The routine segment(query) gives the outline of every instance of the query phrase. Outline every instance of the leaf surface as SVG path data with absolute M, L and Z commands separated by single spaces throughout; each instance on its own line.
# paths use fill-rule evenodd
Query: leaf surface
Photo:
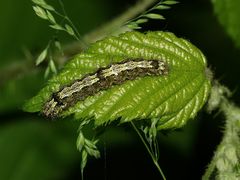
M 168 65 L 169 71 L 168 75 L 162 76 L 155 76 L 139 78 L 133 81 L 126 81 L 123 85 L 115 86 L 105 91 L 102 91 L 95 95 L 88 97 L 85 101 L 80 101 L 75 105 L 62 113 L 63 117 L 74 113 L 76 119 L 85 119 L 94 118 L 96 126 L 108 123 L 117 119 L 121 119 L 121 123 L 137 119 L 151 119 L 158 118 L 158 129 L 177 128 L 183 126 L 187 120 L 193 118 L 202 107 L 207 99 L 210 87 L 210 81 L 206 71 L 206 59 L 199 49 L 184 39 L 178 38 L 173 33 L 163 32 L 149 32 L 145 34 L 137 32 L 129 32 L 116 37 L 110 37 L 98 42 L 93 45 L 84 53 L 78 55 L 71 60 L 60 73 L 49 81 L 46 87 L 41 90 L 38 95 L 32 98 L 25 106 L 25 110 L 32 112 L 40 111 L 45 102 L 50 98 L 52 93 L 58 91 L 61 87 L 81 78 L 86 74 L 95 72 L 98 68 L 107 66 L 111 63 L 123 61 L 128 58 L 159 59 L 164 61 Z

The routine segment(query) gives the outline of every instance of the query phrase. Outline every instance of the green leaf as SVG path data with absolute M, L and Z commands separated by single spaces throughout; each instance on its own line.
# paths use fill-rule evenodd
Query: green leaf
M 36 66 L 37 66 L 45 60 L 47 56 L 48 50 L 48 45 L 40 54 L 36 60 Z
M 56 20 L 55 19 L 50 11 L 46 11 L 47 13 L 48 19 L 49 19 L 51 23 L 56 24 Z
M 81 170 L 83 174 L 83 171 L 87 163 L 88 152 L 87 154 L 86 150 L 83 150 L 81 154 Z
M 213 6 L 218 19 L 228 34 L 234 41 L 236 45 L 236 46 L 240 48 L 240 19 L 239 21 L 240 13 L 239 9 L 240 5 L 240 1 L 238 0 L 224 0 L 218 1 L 220 0 L 212 0 Z
M 34 12 L 35 10 L 36 15 L 43 19 L 48 19 L 48 17 L 45 10 L 38 6 L 33 6 Z
M 77 139 L 76 146 L 77 144 L 77 149 L 81 152 L 83 147 L 84 147 L 85 142 L 85 138 L 82 133 L 83 132 L 80 132 L 78 138 Z
M 138 24 L 140 24 L 148 22 L 148 19 L 142 18 L 140 19 L 139 19 L 135 22 Z
M 151 19 L 160 19 L 164 20 L 165 19 L 162 15 L 153 13 L 150 13 L 143 16 Z
M 55 25 L 48 25 L 52 28 L 58 30 L 65 30 L 62 26 L 58 24 L 53 24 Z
M 168 1 L 164 1 L 160 4 L 172 5 L 177 4 L 180 2 L 173 0 L 166 0 Z
M 76 35 L 75 34 L 74 31 L 71 26 L 70 26 L 67 24 L 65 25 L 66 31 L 67 32 L 72 36 Z
M 164 5 L 160 5 L 155 8 L 161 10 L 169 9 L 172 7 Z
M 45 79 L 49 76 L 50 72 L 50 66 L 48 66 L 45 71 L 44 73 L 44 77 Z
M 32 2 L 36 4 L 37 5 L 38 5 L 47 10 L 54 11 L 55 9 L 44 1 L 45 0 L 32 0 Z
M 141 27 L 135 22 L 131 22 L 127 24 L 127 27 L 131 29 L 141 29 Z
M 55 47 L 60 51 L 62 52 L 62 47 L 60 42 L 56 39 L 55 38 L 54 43 Z
M 54 59 L 50 59 L 49 65 L 52 72 L 56 74 L 57 73 L 57 69 L 53 60 Z
M 33 3 L 38 4 L 45 4 L 47 3 L 43 0 L 32 0 Z
M 186 123 L 188 119 L 194 118 L 206 101 L 210 90 L 210 80 L 206 70 L 206 59 L 199 49 L 184 39 L 178 38 L 173 33 L 163 32 L 148 32 L 146 35 L 138 32 L 129 32 L 116 37 L 110 37 L 96 43 L 84 53 L 80 54 L 71 60 L 59 74 L 51 79 L 46 87 L 44 88 L 24 106 L 25 111 L 36 112 L 40 111 L 45 102 L 49 100 L 51 94 L 57 91 L 62 87 L 86 75 L 95 71 L 99 68 L 108 66 L 110 63 L 119 62 L 129 58 L 160 59 L 166 62 L 169 68 L 169 72 L 167 76 L 145 77 L 132 81 L 128 81 L 119 86 L 115 86 L 105 91 L 102 91 L 94 96 L 88 97 L 85 101 L 81 101 L 61 114 L 63 116 L 74 114 L 75 119 L 89 119 L 93 117 L 96 126 L 102 125 L 120 118 L 121 123 L 134 120 L 153 119 L 158 118 L 157 129 L 177 128 L 182 126 Z

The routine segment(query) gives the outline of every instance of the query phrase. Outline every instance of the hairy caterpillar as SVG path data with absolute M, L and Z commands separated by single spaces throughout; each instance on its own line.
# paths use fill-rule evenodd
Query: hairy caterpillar
M 62 89 L 57 92 L 53 93 L 52 97 L 45 104 L 42 111 L 45 116 L 51 118 L 58 116 L 61 112 L 74 105 L 79 101 L 84 101 L 87 97 L 95 95 L 97 92 L 111 88 L 113 86 L 122 84 L 126 81 L 146 76 L 155 76 L 164 75 L 168 74 L 168 68 L 165 62 L 161 60 L 152 59 L 148 60 L 140 59 L 128 59 L 121 62 L 116 63 L 112 64 L 107 67 L 101 68 L 95 71 L 94 73 L 86 75 L 86 76 L 78 80 L 76 80 L 72 83 L 63 87 Z

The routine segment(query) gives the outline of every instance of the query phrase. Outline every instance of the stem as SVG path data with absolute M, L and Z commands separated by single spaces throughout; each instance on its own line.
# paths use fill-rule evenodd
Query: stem
M 125 22 L 123 25 L 127 25 L 129 23 L 141 18 L 141 17 L 145 17 L 143 16 L 147 14 L 150 12 L 155 9 L 156 9 L 156 7 L 162 3 L 162 0 L 160 0 L 160 2 L 156 4 L 152 7 L 149 9 L 148 9 L 145 11 L 140 15 Z
M 157 160 L 150 149 L 143 137 L 133 122 L 132 121 L 130 122 L 136 132 L 140 138 L 142 142 L 147 150 L 152 159 L 154 164 L 157 168 L 163 179 L 164 180 L 166 180 L 166 178 L 162 170 L 159 165 Z
M 240 136 L 239 138 L 240 130 L 240 108 L 236 106 L 227 99 L 225 95 L 229 91 L 223 86 L 218 84 L 212 88 L 214 90 L 211 95 L 209 105 L 213 102 L 219 102 L 218 107 L 224 114 L 226 119 L 223 136 L 222 140 L 218 146 L 210 163 L 202 179 L 205 180 L 211 179 L 211 178 L 219 180 L 226 179 L 238 179 L 240 174 L 240 168 L 239 170 L 240 164 Z
M 158 0 L 139 0 L 136 4 L 117 17 L 111 21 L 96 29 L 84 36 L 84 40 L 87 42 L 94 42 L 107 36 L 110 34 L 118 34 L 126 31 L 129 30 L 122 26 L 123 25 L 128 21 L 131 19 L 132 19 L 139 14 L 143 12 L 151 5 Z
M 81 180 L 84 180 L 84 173 L 82 168 L 81 171 Z
M 55 12 L 56 14 L 63 18 L 67 20 L 74 30 L 74 32 L 75 32 L 73 36 L 82 44 L 82 46 L 86 48 L 87 46 L 88 48 L 88 45 L 83 39 L 78 30 L 74 24 L 68 16 L 67 12 L 66 11 L 63 2 L 62 4 L 62 0 L 58 0 L 59 3 L 62 9 L 64 15 L 63 15 L 60 13 L 56 11 Z
M 81 38 L 81 36 L 74 24 L 68 16 L 65 9 L 64 4 L 63 5 L 62 0 L 58 0 L 63 12 L 64 16 L 64 17 L 70 24 L 73 28 L 75 32 L 76 32 L 79 39 Z

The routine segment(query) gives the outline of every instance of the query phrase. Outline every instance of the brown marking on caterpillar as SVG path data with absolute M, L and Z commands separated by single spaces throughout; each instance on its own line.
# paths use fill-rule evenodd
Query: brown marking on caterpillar
M 47 117 L 54 118 L 58 116 L 61 112 L 74 105 L 79 101 L 84 101 L 87 97 L 95 95 L 97 92 L 108 89 L 116 85 L 120 85 L 129 80 L 134 80 L 139 77 L 164 75 L 168 74 L 168 68 L 165 62 L 161 60 L 157 60 L 153 59 L 149 60 L 139 59 L 129 59 L 124 61 L 117 63 L 112 64 L 107 67 L 103 68 L 99 68 L 98 70 L 91 74 L 86 75 L 86 76 L 68 85 L 63 87 L 62 89 L 57 92 L 53 93 L 53 94 L 49 101 L 47 101 L 43 107 L 42 113 Z

